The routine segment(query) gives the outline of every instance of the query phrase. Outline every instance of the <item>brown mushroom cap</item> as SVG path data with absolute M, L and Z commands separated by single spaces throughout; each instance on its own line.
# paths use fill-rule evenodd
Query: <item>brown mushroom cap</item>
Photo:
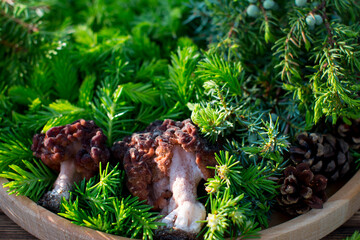
M 114 143 L 112 150 L 115 158 L 119 161 L 123 161 L 125 170 L 127 175 L 127 182 L 129 190 L 133 195 L 138 196 L 140 200 L 147 200 L 149 204 L 151 196 L 150 189 L 150 185 L 169 175 L 169 169 L 172 159 L 174 146 L 181 146 L 187 152 L 195 153 L 196 159 L 196 163 L 205 179 L 212 177 L 214 173 L 212 169 L 208 169 L 207 166 L 215 166 L 216 162 L 214 155 L 214 149 L 207 144 L 206 140 L 201 138 L 195 125 L 189 119 L 182 121 L 175 121 L 168 119 L 164 121 L 156 121 L 148 126 L 144 132 L 135 133 L 128 137 L 126 137 L 121 141 Z
M 60 164 L 65 161 L 75 161 L 76 172 L 87 179 L 95 175 L 98 170 L 99 164 L 100 162 L 105 163 L 109 160 L 110 153 L 106 145 L 107 138 L 99 127 L 92 121 L 86 121 L 82 119 L 76 121 L 71 124 L 51 128 L 44 134 L 36 134 L 33 138 L 33 144 L 31 148 L 34 153 L 32 154 L 41 159 L 47 166 L 56 171 L 60 172 Z

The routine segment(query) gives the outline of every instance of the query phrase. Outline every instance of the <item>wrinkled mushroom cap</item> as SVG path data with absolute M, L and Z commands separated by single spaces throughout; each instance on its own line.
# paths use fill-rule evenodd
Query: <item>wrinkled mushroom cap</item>
M 109 160 L 110 153 L 106 145 L 107 138 L 99 127 L 92 121 L 86 121 L 82 119 L 63 126 L 54 127 L 50 129 L 44 134 L 36 134 L 33 138 L 33 144 L 31 148 L 34 153 L 32 154 L 41 159 L 47 166 L 56 171 L 60 172 L 60 164 L 65 161 L 74 161 L 75 163 L 76 170 L 82 177 L 88 179 L 96 174 L 100 162 L 105 163 Z
M 205 179 L 212 177 L 214 173 L 212 169 L 208 169 L 207 166 L 215 166 L 216 162 L 214 155 L 214 148 L 209 147 L 205 139 L 201 138 L 196 127 L 189 119 L 182 121 L 175 121 L 168 119 L 164 121 L 156 121 L 148 126 L 144 132 L 135 133 L 114 144 L 112 150 L 115 158 L 119 161 L 123 161 L 125 170 L 127 174 L 127 182 L 129 190 L 133 195 L 137 196 L 142 200 L 147 200 L 149 203 L 150 192 L 149 187 L 152 183 L 169 176 L 169 169 L 173 155 L 173 147 L 180 146 L 187 152 L 195 153 L 196 159 L 196 163 Z

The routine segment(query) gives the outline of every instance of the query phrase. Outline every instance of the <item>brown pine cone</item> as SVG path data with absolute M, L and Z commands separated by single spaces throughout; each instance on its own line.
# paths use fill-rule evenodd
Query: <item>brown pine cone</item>
M 352 159 L 349 150 L 349 145 L 341 138 L 336 138 L 330 134 L 309 133 L 304 132 L 297 136 L 297 145 L 290 147 L 290 159 L 296 164 L 302 163 L 307 163 L 315 174 L 321 174 L 327 177 L 331 181 L 335 181 L 349 172 Z
M 350 125 L 347 124 L 342 121 L 336 126 L 336 131 L 339 136 L 340 137 L 344 139 L 350 146 L 351 148 L 356 150 L 360 149 L 360 119 L 355 119 L 357 120 L 351 120 L 352 124 Z
M 325 192 L 327 185 L 327 178 L 320 174 L 316 175 L 309 168 L 308 164 L 304 163 L 300 163 L 295 167 L 291 166 L 287 167 L 284 171 L 284 177 L 280 179 L 280 195 L 277 199 L 279 206 L 289 214 L 292 215 L 299 215 L 303 214 L 307 212 L 312 208 L 319 209 L 323 207 L 323 204 L 327 199 Z

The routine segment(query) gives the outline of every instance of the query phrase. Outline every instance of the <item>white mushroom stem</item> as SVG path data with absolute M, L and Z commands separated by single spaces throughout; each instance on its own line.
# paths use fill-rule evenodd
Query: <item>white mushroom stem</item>
M 72 161 L 63 161 L 60 166 L 60 172 L 53 186 L 53 189 L 45 194 L 41 200 L 40 198 L 39 204 L 53 211 L 58 212 L 60 209 L 61 199 L 64 198 L 68 200 L 70 196 L 69 192 L 72 188 L 75 182 L 81 180 L 80 175 L 76 173 L 75 163 Z
M 69 192 L 74 184 L 75 181 L 76 183 L 79 179 L 80 181 L 78 174 L 76 174 L 75 162 L 71 161 L 65 161 L 61 163 L 60 168 L 60 172 L 55 182 L 54 183 L 52 192 L 55 193 L 55 192 L 59 194 L 59 196 L 64 197 L 66 198 L 64 199 L 69 199 Z
M 195 234 L 200 232 L 202 224 L 197 222 L 205 219 L 206 215 L 205 207 L 201 203 L 197 201 L 197 186 L 202 178 L 204 178 L 196 163 L 196 157 L 194 153 L 189 153 L 177 145 L 173 150 L 173 156 L 170 168 L 169 176 L 170 190 L 173 194 L 171 199 L 167 208 L 163 209 L 162 214 L 167 214 L 162 221 L 167 224 L 167 227 L 185 231 L 186 232 Z

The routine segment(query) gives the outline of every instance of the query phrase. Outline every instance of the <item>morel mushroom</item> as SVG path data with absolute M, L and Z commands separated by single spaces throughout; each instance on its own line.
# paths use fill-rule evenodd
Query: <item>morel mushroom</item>
M 33 138 L 33 144 L 31 148 L 34 156 L 41 158 L 45 165 L 58 172 L 59 174 L 53 186 L 53 190 L 46 193 L 39 202 L 39 204 L 55 212 L 59 212 L 60 203 L 62 198 L 69 199 L 69 193 L 74 183 L 84 179 L 88 179 L 94 176 L 98 170 L 100 162 L 104 164 L 108 161 L 110 154 L 109 150 L 106 146 L 106 137 L 98 126 L 92 121 L 86 121 L 82 119 L 71 124 L 51 128 L 44 134 L 36 134 Z
M 181 236 L 181 238 L 193 238 L 201 229 L 201 225 L 198 221 L 204 220 L 206 216 L 206 212 L 203 204 L 197 201 L 197 187 L 201 179 L 206 179 L 213 176 L 213 170 L 207 168 L 207 166 L 214 166 L 216 163 L 214 156 L 214 149 L 207 145 L 207 142 L 199 136 L 196 126 L 190 120 L 178 121 L 168 120 L 162 121 L 157 121 L 153 123 L 143 132 L 136 133 L 114 144 L 112 149 L 115 158 L 119 161 L 123 161 L 125 170 L 127 175 L 127 185 L 130 192 L 141 200 L 145 200 L 156 209 L 161 211 L 160 213 L 165 216 L 161 221 L 166 224 L 166 228 L 162 233 Z

